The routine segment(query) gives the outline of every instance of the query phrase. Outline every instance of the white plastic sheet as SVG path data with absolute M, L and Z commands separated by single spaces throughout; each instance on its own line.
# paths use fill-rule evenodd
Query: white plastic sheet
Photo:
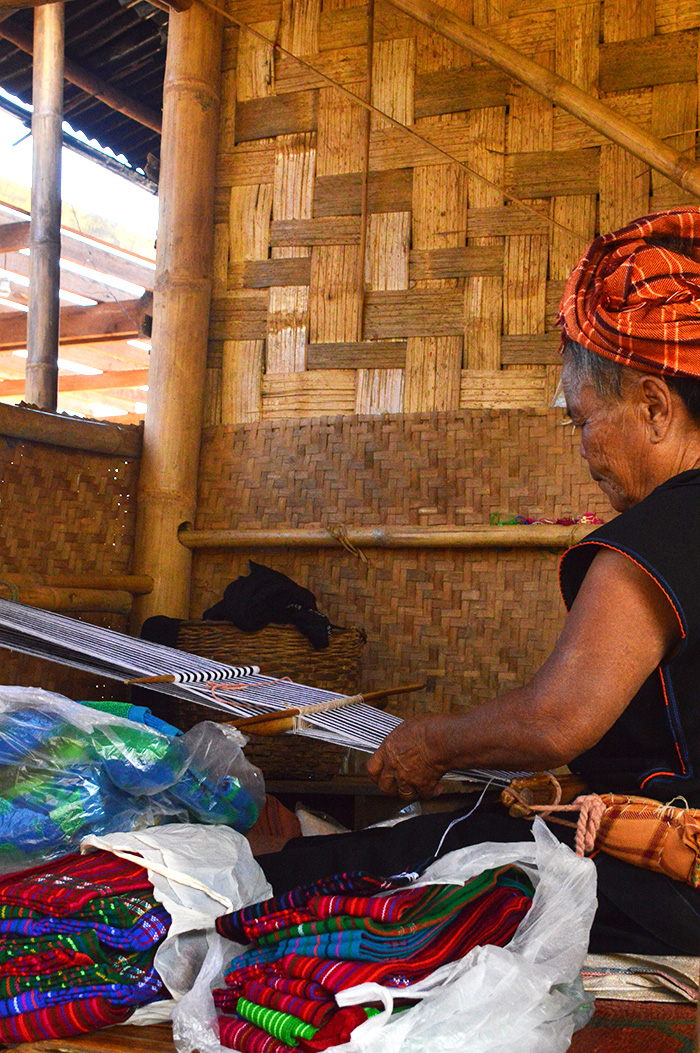
M 572 1033 L 592 1016 L 592 1007 L 579 979 L 595 909 L 595 869 L 592 861 L 581 859 L 556 839 L 539 819 L 534 824 L 534 841 L 508 844 L 489 843 L 455 851 L 435 862 L 416 884 L 462 882 L 490 868 L 516 862 L 529 874 L 536 889 L 533 905 L 506 948 L 486 946 L 475 949 L 461 960 L 442 967 L 420 982 L 398 991 L 375 984 L 357 986 L 338 995 L 339 1004 L 376 1001 L 385 1009 L 355 1030 L 349 1043 L 333 1048 L 335 1053 L 425 1053 L 426 1049 L 452 1053 L 564 1053 L 569 1047 Z M 243 949 L 218 938 L 212 942 L 197 983 L 174 1010 L 173 1031 L 178 1053 L 226 1053 L 219 1043 L 211 989 L 220 986 L 231 959 Z M 393 1017 L 391 1013 L 394 996 L 415 999 L 415 1006 Z

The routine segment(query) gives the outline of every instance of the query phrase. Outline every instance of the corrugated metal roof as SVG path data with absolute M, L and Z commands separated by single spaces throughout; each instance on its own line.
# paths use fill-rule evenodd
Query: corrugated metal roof
M 166 52 L 168 14 L 143 0 L 79 0 L 65 4 L 65 56 L 132 98 L 160 113 L 161 109 Z M 158 157 L 160 150 L 160 137 L 157 132 L 113 109 L 66 80 L 64 95 L 64 119 L 76 130 L 127 159 L 133 169 L 145 169 L 149 153 Z M 30 106 L 32 99 L 32 57 L 7 40 L 0 38 L 0 87 Z M 33 10 L 28 8 L 16 11 L 0 23 L 0 29 L 13 27 L 31 35 L 33 24 Z

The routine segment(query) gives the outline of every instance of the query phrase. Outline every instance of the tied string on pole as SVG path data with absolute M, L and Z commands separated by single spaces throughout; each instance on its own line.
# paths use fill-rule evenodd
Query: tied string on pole
M 326 527 L 327 531 L 334 539 L 338 541 L 343 548 L 351 554 L 362 561 L 367 566 L 371 565 L 371 561 L 363 551 L 350 541 L 345 527 L 341 525 L 331 526 Z

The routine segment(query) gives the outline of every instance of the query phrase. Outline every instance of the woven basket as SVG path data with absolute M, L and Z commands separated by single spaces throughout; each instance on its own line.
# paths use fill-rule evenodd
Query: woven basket
M 344 694 L 354 694 L 359 692 L 361 657 L 366 635 L 360 627 L 334 628 L 327 649 L 317 651 L 294 626 L 272 625 L 256 632 L 244 633 L 228 622 L 208 621 L 182 622 L 178 632 L 177 649 L 229 664 L 257 664 L 263 674 L 278 677 Z M 295 736 L 285 735 L 278 738 L 252 736 L 244 751 L 249 760 L 260 767 L 268 779 L 327 779 L 338 772 L 346 752 L 343 747 Z M 161 697 L 168 710 L 158 713 L 184 730 L 205 719 L 220 721 L 230 719 L 227 714 L 178 699 Z M 163 708 L 154 702 L 151 709 Z

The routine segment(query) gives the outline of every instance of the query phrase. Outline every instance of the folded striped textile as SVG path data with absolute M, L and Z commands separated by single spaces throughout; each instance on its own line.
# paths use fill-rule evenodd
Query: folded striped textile
M 22 993 L 10 998 L 0 999 L 0 1017 L 13 1016 L 53 1006 L 99 996 L 113 1003 L 127 1005 L 141 1005 L 170 996 L 153 966 L 145 969 L 132 964 L 129 968 L 124 968 L 121 981 L 89 983 L 84 985 L 75 984 L 65 989 L 56 988 L 45 991 L 34 989 Z
M 0 879 L 0 1043 L 60 1038 L 127 1020 L 135 1008 L 170 996 L 154 966 L 155 949 L 168 933 L 171 920 L 167 911 L 155 900 L 147 869 L 100 850 L 85 856 L 74 854 Z
M 46 972 L 52 971 L 50 965 L 53 960 L 69 964 L 87 963 L 92 961 L 94 949 L 98 946 L 96 934 L 89 929 L 82 933 L 72 934 L 52 934 L 48 936 L 26 938 L 22 937 L 6 936 L 0 940 L 0 977 L 6 975 L 23 975 L 25 970 L 23 963 L 33 958 L 46 959 L 47 965 Z
M 135 892 L 152 893 L 152 886 L 144 868 L 101 849 L 83 855 L 72 853 L 51 862 L 0 878 L 0 903 L 25 907 L 58 917 L 79 913 L 93 900 L 99 899 L 109 904 L 118 895 Z
M 411 878 L 407 874 L 392 878 L 385 878 L 368 874 L 364 872 L 348 872 L 324 878 L 307 886 L 300 886 L 280 895 L 220 917 L 216 921 L 216 929 L 220 934 L 234 942 L 245 943 L 255 938 L 249 935 L 249 925 L 266 916 L 283 916 L 284 912 L 290 912 L 290 917 L 296 917 L 294 912 L 308 905 L 312 897 L 319 895 L 337 895 L 351 893 L 367 896 L 384 892 L 392 892 L 405 886 Z
M 219 1018 L 220 1040 L 223 1046 L 245 1053 L 317 1053 L 348 1041 L 354 1029 L 378 1011 L 370 1007 L 350 1006 L 337 1010 L 333 1018 L 323 1028 L 316 1030 L 312 1036 L 297 1039 L 294 1046 L 287 1043 L 247 1020 L 239 1017 L 223 1016 Z
M 42 917 L 6 919 L 0 921 L 0 937 L 7 934 L 15 934 L 28 937 L 36 937 L 52 934 L 71 934 L 89 931 L 94 931 L 101 943 L 111 947 L 127 950 L 145 950 L 156 945 L 166 936 L 170 926 L 171 918 L 166 909 L 159 905 L 128 929 L 121 929 L 117 927 L 82 919 Z
M 236 1050 L 240 1053 L 289 1053 L 292 1048 L 249 1022 L 237 1017 L 227 1017 L 221 1016 L 219 1020 L 219 1031 L 220 1041 L 223 1046 Z
M 511 896 L 532 895 L 532 886 L 523 873 L 511 866 L 489 870 L 463 885 L 423 886 L 422 899 L 415 903 L 411 914 L 412 924 L 375 922 L 372 918 L 349 917 L 326 918 L 311 922 L 304 920 L 308 911 L 299 911 L 300 922 L 261 937 L 257 946 L 235 959 L 236 970 L 260 963 L 266 963 L 288 954 L 362 961 L 382 961 L 416 957 L 445 931 L 446 936 L 450 931 L 452 922 L 456 922 L 460 940 L 467 939 L 470 927 L 477 928 L 491 917 L 495 903 L 504 911 Z M 470 912 L 467 922 L 462 916 L 468 907 Z M 493 898 L 500 889 L 501 895 L 499 900 Z
M 353 1005 L 339 1009 L 325 1026 L 319 1029 L 311 1039 L 301 1039 L 298 1047 L 306 1053 L 320 1053 L 330 1047 L 343 1044 L 349 1041 L 353 1031 L 370 1017 L 380 1011 L 372 1006 Z
M 476 946 L 488 944 L 503 946 L 511 939 L 531 903 L 531 896 L 514 889 L 496 887 L 475 910 L 471 911 L 472 904 L 465 907 L 465 917 L 447 928 L 418 952 L 409 957 L 383 958 L 374 961 L 312 956 L 297 949 L 287 950 L 292 941 L 285 941 L 276 948 L 248 951 L 235 960 L 226 978 L 227 984 L 266 977 L 267 971 L 316 982 L 332 993 L 366 982 L 376 982 L 387 986 L 402 987 L 418 981 L 443 964 L 461 958 Z
M 317 997 L 307 998 L 277 990 L 268 984 L 253 979 L 242 984 L 238 994 L 229 989 L 215 991 L 214 996 L 215 1006 L 224 1012 L 232 1014 L 236 1012 L 239 996 L 260 1006 L 278 1010 L 292 1015 L 316 1028 L 322 1027 L 338 1008 L 333 999 L 322 991 L 324 990 L 315 984 L 318 993 Z
M 317 1029 L 308 1023 L 293 1015 L 285 1012 L 256 1004 L 240 996 L 235 1007 L 237 1015 L 261 1028 L 270 1034 L 291 1046 L 295 1046 L 300 1039 L 313 1037 Z
M 367 880 L 367 875 L 345 875 L 307 886 L 219 919 L 226 931 L 258 936 L 257 944 L 232 960 L 224 988 L 213 991 L 215 1006 L 223 1015 L 219 1017 L 221 1042 L 244 1053 L 287 1053 L 292 1049 L 315 1053 L 347 1041 L 353 1029 L 376 1010 L 371 1006 L 337 1007 L 336 992 L 367 982 L 403 989 L 433 972 L 439 967 L 462 957 L 479 944 L 508 944 L 531 904 L 534 890 L 529 878 L 518 868 L 511 865 L 486 871 L 463 884 L 430 885 L 377 892 L 378 879 Z
M 85 1033 L 117 1024 L 124 1023 L 134 1013 L 134 1007 L 112 1003 L 101 997 L 93 997 L 85 999 L 67 1002 L 61 1005 L 36 1010 L 15 1016 L 0 1018 L 0 1043 L 9 1044 L 60 1038 Z

